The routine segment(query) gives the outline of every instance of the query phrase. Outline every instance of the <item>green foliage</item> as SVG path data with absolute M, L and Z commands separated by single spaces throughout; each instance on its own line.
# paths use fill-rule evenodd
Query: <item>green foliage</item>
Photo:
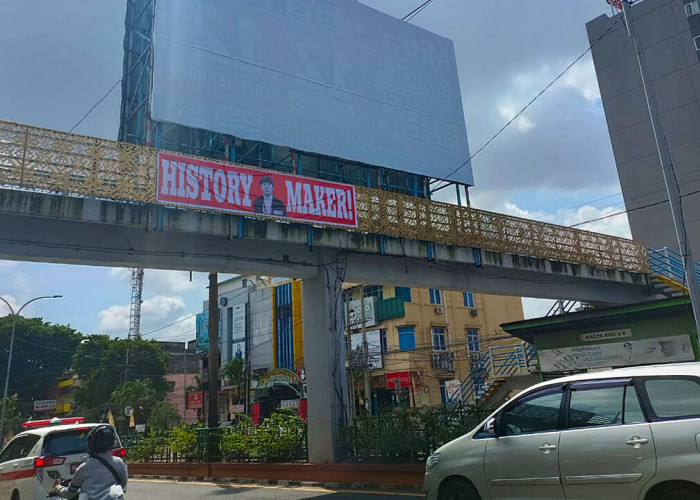
M 164 377 L 168 364 L 169 355 L 157 342 L 138 339 L 113 339 L 103 335 L 93 335 L 86 338 L 77 348 L 73 361 L 74 370 L 78 373 L 81 379 L 81 385 L 75 389 L 75 399 L 80 412 L 89 420 L 100 420 L 106 412 L 113 392 L 124 383 L 125 372 L 128 381 L 143 379 L 150 380 L 157 400 L 163 399 L 167 391 L 167 384 Z M 114 415 L 123 414 L 123 407 Z M 128 349 L 128 367 L 126 365 Z
M 12 327 L 16 320 L 16 325 L 9 391 L 10 395 L 17 395 L 17 404 L 21 413 L 27 415 L 33 411 L 33 400 L 47 399 L 47 390 L 57 377 L 70 368 L 73 355 L 83 336 L 68 326 L 57 325 L 45 322 L 40 318 L 26 318 L 19 316 L 8 315 L 0 319 L 0 373 L 6 373 Z
M 127 454 L 127 460 L 130 462 L 160 462 L 172 460 L 172 454 L 170 437 L 170 433 L 166 431 L 150 431 L 137 439 L 136 445 L 128 449 Z
M 161 430 L 165 429 L 170 430 L 177 427 L 181 424 L 182 419 L 176 407 L 169 401 L 157 401 L 153 407 L 153 408 L 147 423 L 149 428 L 156 430 Z
M 15 434 L 21 430 L 20 424 L 28 418 L 23 418 L 19 408 L 18 399 L 8 397 L 6 403 L 6 407 L 3 433 L 7 437 L 10 433 Z M 0 398 L 0 406 L 2 403 L 2 398 Z
M 173 453 L 178 455 L 178 457 L 187 461 L 191 461 L 195 459 L 197 451 L 197 437 L 196 430 L 199 426 L 195 424 L 189 424 L 173 429 L 170 435 L 170 444 Z
M 430 453 L 440 446 L 472 430 L 486 416 L 486 412 L 479 406 L 473 405 L 454 409 L 443 407 L 405 408 L 395 411 L 388 411 L 378 416 L 357 418 L 343 432 L 351 457 L 355 460 L 365 462 L 381 462 L 386 463 L 417 462 L 425 460 Z
M 127 430 L 131 419 L 125 415 L 124 410 L 127 406 L 131 406 L 134 411 L 135 424 L 145 424 L 150 417 L 157 402 L 156 393 L 152 379 L 146 379 L 144 380 L 131 380 L 123 384 L 113 391 L 110 397 L 110 408 L 114 416 L 117 429 L 121 431 Z
M 242 461 L 246 460 L 272 462 L 278 462 L 292 460 L 297 460 L 305 456 L 306 423 L 299 417 L 298 413 L 292 410 L 279 410 L 256 426 L 252 425 L 252 420 L 246 416 L 240 416 L 235 423 L 221 439 L 221 451 L 225 461 Z
M 232 389 L 231 390 L 232 394 L 240 401 L 244 396 L 246 381 L 246 361 L 241 359 L 232 359 L 222 366 L 220 373 L 223 378 L 227 380 Z

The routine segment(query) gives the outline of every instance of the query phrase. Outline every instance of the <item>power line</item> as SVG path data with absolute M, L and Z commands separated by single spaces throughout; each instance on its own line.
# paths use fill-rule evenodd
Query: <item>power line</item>
M 563 76 L 597 44 L 621 22 L 622 18 L 619 18 L 616 22 L 611 25 L 603 34 L 590 44 L 588 48 L 577 57 L 568 65 L 517 113 L 474 153 L 459 166 L 449 173 L 443 181 L 444 183 L 431 191 L 436 192 L 448 186 L 447 180 L 469 163 L 474 158 L 489 145 L 507 128 L 517 119 L 536 101 Z
M 424 2 L 416 8 L 407 14 L 402 18 L 402 21 L 409 22 L 414 18 L 434 0 L 427 0 Z
M 91 113 L 100 103 L 106 99 L 117 86 L 117 85 L 121 83 L 122 79 L 120 78 L 107 92 L 102 98 L 98 100 L 78 122 L 70 129 L 69 133 L 72 133 Z

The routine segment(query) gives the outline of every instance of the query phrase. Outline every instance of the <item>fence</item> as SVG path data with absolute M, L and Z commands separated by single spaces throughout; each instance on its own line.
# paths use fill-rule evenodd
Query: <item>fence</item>
M 645 247 L 635 241 L 499 214 L 364 187 L 356 186 L 358 225 L 357 231 L 516 254 L 531 257 L 645 273 L 650 271 Z M 0 120 L 0 186 L 48 192 L 142 203 L 155 203 L 157 151 L 152 148 L 49 130 Z

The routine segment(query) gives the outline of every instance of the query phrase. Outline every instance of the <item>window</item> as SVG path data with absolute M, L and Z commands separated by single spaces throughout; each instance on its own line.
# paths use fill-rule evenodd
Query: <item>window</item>
M 636 392 L 632 386 L 624 385 L 578 390 L 574 384 L 571 391 L 569 414 L 569 428 L 586 427 L 621 424 L 626 423 L 637 423 L 645 421 Z
M 439 386 L 442 404 L 446 404 L 448 401 L 446 388 L 445 384 L 446 380 L 440 378 L 439 382 Z
M 473 293 L 469 292 L 463 292 L 464 306 L 472 308 L 475 307 L 474 302 L 474 298 Z
M 377 297 L 378 300 L 383 300 L 383 285 L 370 285 L 364 287 L 364 298 Z
M 43 445 L 42 454 L 46 456 L 63 456 L 83 453 L 87 453 L 87 440 L 88 430 L 77 430 L 50 434 L 46 437 Z M 114 443 L 112 447 L 116 447 L 117 443 Z
M 700 51 L 700 36 L 697 36 L 693 38 L 694 44 L 696 51 Z
M 697 1 L 693 1 L 685 5 L 685 9 L 687 17 L 700 13 L 700 9 Z
M 411 350 L 415 350 L 415 332 L 413 326 L 398 327 L 399 345 L 399 350 L 404 351 Z
M 28 434 L 16 437 L 5 447 L 0 455 L 0 463 L 27 457 L 30 451 L 39 440 L 40 436 L 32 434 Z
M 656 417 L 660 419 L 668 418 L 672 419 L 674 418 L 695 417 L 700 416 L 700 386 L 696 380 L 688 378 L 665 378 L 661 379 L 649 379 L 644 382 L 644 387 L 646 391 L 651 408 Z
M 442 351 L 446 350 L 445 329 L 444 327 L 433 327 L 431 329 L 433 344 L 433 349 L 437 351 Z
M 467 329 L 468 351 L 471 353 L 480 352 L 479 337 L 479 329 Z
M 387 347 L 387 343 L 386 330 L 381 328 L 380 333 L 380 338 L 381 352 L 382 354 L 386 354 L 388 349 Z
M 562 386 L 550 389 L 546 389 L 520 399 L 514 404 L 503 411 L 501 421 L 501 427 L 503 435 L 515 435 L 539 432 L 553 431 L 558 429 L 559 416 L 561 404 L 564 392 Z
M 395 296 L 398 297 L 402 298 L 405 302 L 411 302 L 411 291 L 410 287 L 395 287 Z
M 429 289 L 430 299 L 430 303 L 433 304 L 441 304 L 441 293 L 439 289 Z

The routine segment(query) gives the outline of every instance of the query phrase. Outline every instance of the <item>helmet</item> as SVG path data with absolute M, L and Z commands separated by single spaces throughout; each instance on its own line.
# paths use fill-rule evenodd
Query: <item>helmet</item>
M 103 453 L 109 451 L 113 446 L 116 439 L 116 435 L 113 427 L 107 424 L 102 424 L 93 428 L 88 434 L 87 440 L 88 452 L 89 456 L 94 456 L 99 453 Z

